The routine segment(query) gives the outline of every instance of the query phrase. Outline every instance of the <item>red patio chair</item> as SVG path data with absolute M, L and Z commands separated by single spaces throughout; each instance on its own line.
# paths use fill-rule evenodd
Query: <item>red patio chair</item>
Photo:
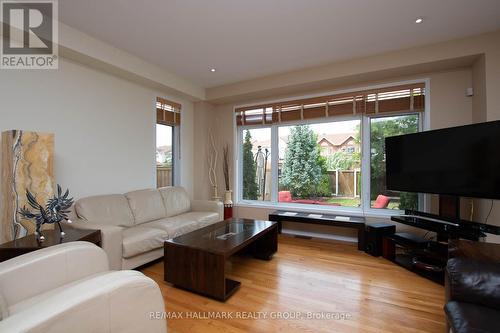
M 390 203 L 391 198 L 388 197 L 380 194 L 381 195 L 378 195 L 373 205 L 373 208 L 379 209 L 383 209 L 388 207 L 389 201 Z
M 289 191 L 279 191 L 278 196 L 278 201 L 281 202 L 293 202 L 291 192 Z

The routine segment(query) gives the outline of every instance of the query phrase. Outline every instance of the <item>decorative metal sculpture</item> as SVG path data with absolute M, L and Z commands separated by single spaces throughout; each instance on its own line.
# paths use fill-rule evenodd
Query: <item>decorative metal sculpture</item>
M 266 180 L 267 169 L 268 159 L 270 154 L 269 149 L 265 148 L 263 153 L 261 146 L 258 146 L 258 149 L 255 155 L 256 175 L 258 185 L 259 189 L 259 195 L 262 199 L 260 200 L 265 200 Z
M 212 130 L 209 130 L 208 157 L 208 161 L 209 171 L 208 169 L 209 176 L 209 180 L 212 186 L 213 190 L 213 195 L 212 199 L 215 201 L 220 201 L 221 198 L 218 195 L 218 189 L 217 174 L 216 170 L 217 170 L 218 151 L 216 143 Z
M 61 187 L 58 183 L 57 188 L 57 196 L 55 195 L 47 201 L 45 208 L 38 203 L 34 195 L 28 190 L 26 190 L 26 195 L 30 206 L 37 212 L 33 213 L 24 206 L 24 207 L 20 209 L 19 214 L 26 219 L 34 219 L 36 226 L 36 230 L 35 234 L 40 241 L 43 241 L 45 238 L 42 233 L 42 228 L 43 224 L 57 224 L 60 232 L 61 236 L 65 235 L 60 224 L 64 219 L 70 223 L 71 223 L 67 215 L 70 211 L 68 210 L 73 203 L 73 198 L 68 198 L 69 194 L 69 189 L 63 195 Z

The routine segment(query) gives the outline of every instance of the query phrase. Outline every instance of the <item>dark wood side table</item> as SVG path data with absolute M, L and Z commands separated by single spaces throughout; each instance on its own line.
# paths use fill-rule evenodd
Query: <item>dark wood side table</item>
M 65 229 L 66 235 L 62 238 L 58 230 L 49 230 L 42 232 L 46 239 L 41 243 L 34 234 L 29 235 L 0 245 L 0 262 L 16 257 L 20 255 L 44 248 L 59 244 L 77 241 L 87 241 L 95 244 L 99 246 L 101 245 L 101 234 L 100 230 Z

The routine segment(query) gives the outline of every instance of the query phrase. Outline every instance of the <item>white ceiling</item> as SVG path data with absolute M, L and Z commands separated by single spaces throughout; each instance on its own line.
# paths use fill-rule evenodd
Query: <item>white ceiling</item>
M 336 61 L 467 36 L 500 29 L 500 0 L 225 0 L 59 0 L 59 16 L 64 23 L 133 54 L 204 87 L 211 87 L 273 74 L 330 63 Z M 414 23 L 415 18 L 420 16 L 426 17 L 424 23 L 419 25 Z M 212 67 L 218 68 L 214 74 L 208 70 Z

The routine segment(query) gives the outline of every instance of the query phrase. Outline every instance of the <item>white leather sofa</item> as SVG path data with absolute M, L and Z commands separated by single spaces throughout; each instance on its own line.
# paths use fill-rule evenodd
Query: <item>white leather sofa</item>
M 108 260 L 104 251 L 96 245 L 86 242 L 72 242 L 35 251 L 0 263 L 0 332 L 19 333 L 66 333 L 93 332 L 122 333 L 143 332 L 166 333 L 166 320 L 153 314 L 165 312 L 162 294 L 156 282 L 137 271 L 109 271 Z
M 181 187 L 166 187 L 158 189 L 149 189 L 134 191 L 123 194 L 101 195 L 78 199 L 73 207 L 77 217 L 70 226 L 85 229 L 101 229 L 102 247 L 106 252 L 112 269 L 131 269 L 142 265 L 163 256 L 163 247 L 164 241 L 197 229 L 223 220 L 223 204 L 219 202 L 191 200 L 185 190 Z

